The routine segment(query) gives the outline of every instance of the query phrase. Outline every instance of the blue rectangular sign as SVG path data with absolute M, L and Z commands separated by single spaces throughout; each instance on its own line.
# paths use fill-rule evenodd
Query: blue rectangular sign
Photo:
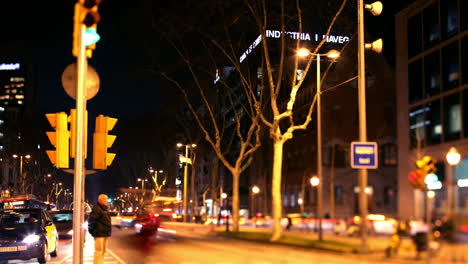
M 359 169 L 359 168 L 374 169 L 378 168 L 378 150 L 376 142 L 351 142 L 351 167 Z

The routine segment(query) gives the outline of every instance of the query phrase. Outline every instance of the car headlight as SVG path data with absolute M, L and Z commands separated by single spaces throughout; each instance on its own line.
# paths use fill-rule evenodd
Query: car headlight
M 71 230 L 66 233 L 69 235 L 73 235 L 73 230 Z
M 39 235 L 32 234 L 27 236 L 23 239 L 22 243 L 23 242 L 24 243 L 31 244 L 36 242 L 39 241 L 40 237 Z

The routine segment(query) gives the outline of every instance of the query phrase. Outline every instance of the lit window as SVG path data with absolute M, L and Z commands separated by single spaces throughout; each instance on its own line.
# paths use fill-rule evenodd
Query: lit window
M 23 101 L 22 100 L 18 100 L 17 103 L 21 105 L 23 104 Z
M 0 112 L 6 111 L 5 110 L 5 108 L 1 107 L 0 108 Z
M 24 95 L 15 95 L 15 99 L 24 99 Z
M 11 92 L 12 94 L 16 94 L 17 93 L 17 89 L 12 89 Z

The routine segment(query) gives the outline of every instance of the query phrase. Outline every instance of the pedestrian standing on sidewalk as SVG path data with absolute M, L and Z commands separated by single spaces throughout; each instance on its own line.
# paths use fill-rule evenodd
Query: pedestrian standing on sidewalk
M 104 194 L 100 194 L 98 197 L 98 203 L 93 207 L 92 211 L 89 216 L 88 225 L 89 233 L 94 237 L 95 247 L 94 260 L 94 264 L 104 264 L 104 255 L 107 249 L 108 239 L 111 235 L 112 228 L 111 221 L 108 209 L 108 196 Z

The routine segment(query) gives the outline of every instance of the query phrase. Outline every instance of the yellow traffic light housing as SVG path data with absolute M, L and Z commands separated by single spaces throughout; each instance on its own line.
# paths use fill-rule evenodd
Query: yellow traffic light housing
M 58 168 L 69 168 L 69 142 L 70 134 L 68 130 L 68 126 L 67 117 L 66 113 L 60 112 L 61 113 L 45 114 L 51 126 L 57 131 L 53 132 L 48 132 L 46 133 L 52 145 L 55 146 L 56 150 L 47 150 L 46 152 L 51 162 Z
M 96 123 L 95 132 L 93 136 L 93 169 L 106 169 L 112 162 L 115 157 L 116 153 L 108 153 L 107 149 L 111 147 L 117 137 L 113 135 L 108 135 L 109 130 L 112 130 L 116 123 L 118 119 L 99 115 L 96 119 Z
M 98 6 L 102 0 L 81 0 L 75 4 L 74 17 L 73 42 L 72 52 L 73 56 L 77 57 L 79 48 L 79 34 L 81 33 L 81 29 L 82 25 L 86 26 L 87 31 L 90 30 L 93 34 L 97 35 L 97 24 L 100 20 L 100 16 L 98 12 Z M 90 59 L 92 56 L 92 51 L 97 47 L 95 42 L 86 47 L 86 56 Z M 82 36 L 82 40 L 85 38 Z M 99 40 L 99 37 L 96 39 Z
M 76 117 L 77 113 L 76 114 L 76 109 L 71 109 L 70 112 L 70 116 L 68 117 L 68 121 L 70 124 L 70 157 L 75 158 L 76 150 L 76 129 L 77 121 Z M 87 139 L 88 117 L 88 113 L 86 110 L 85 115 L 85 123 L 83 127 L 84 127 L 84 145 L 83 150 L 85 160 L 87 157 Z

